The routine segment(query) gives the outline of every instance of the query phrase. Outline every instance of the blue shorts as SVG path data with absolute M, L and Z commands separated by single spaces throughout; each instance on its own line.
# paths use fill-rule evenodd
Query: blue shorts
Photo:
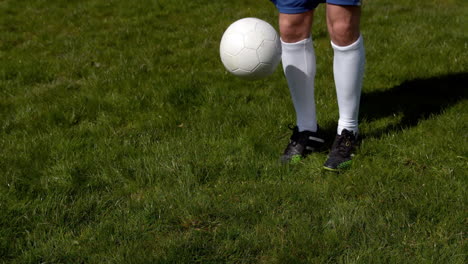
M 269 0 L 275 4 L 280 13 L 292 14 L 303 13 L 314 9 L 321 3 L 325 3 L 337 5 L 359 6 L 361 4 L 361 0 Z

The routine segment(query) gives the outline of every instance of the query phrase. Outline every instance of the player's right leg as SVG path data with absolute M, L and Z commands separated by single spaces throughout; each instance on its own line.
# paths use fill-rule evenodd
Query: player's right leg
M 290 91 L 296 114 L 296 127 L 293 128 L 293 134 L 281 158 L 283 162 L 295 161 L 299 160 L 317 149 L 323 144 L 323 140 L 318 136 L 314 92 L 314 81 L 316 70 L 316 62 L 312 39 L 310 34 L 313 19 L 314 9 L 319 3 L 315 1 L 301 0 L 273 0 L 279 11 L 279 25 L 282 47 L 282 63 L 284 72 Z

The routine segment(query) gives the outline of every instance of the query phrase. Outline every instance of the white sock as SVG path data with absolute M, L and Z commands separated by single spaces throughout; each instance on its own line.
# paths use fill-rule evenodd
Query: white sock
M 333 67 L 336 90 L 339 109 L 339 117 L 337 133 L 340 134 L 343 129 L 347 129 L 349 131 L 353 131 L 356 135 L 358 132 L 358 119 L 360 98 L 362 86 L 362 81 L 364 73 L 365 57 L 364 42 L 361 35 L 356 42 L 347 46 L 338 46 L 332 42 L 331 44 L 334 50 L 334 60 Z
M 288 43 L 281 41 L 282 45 L 282 62 L 284 73 L 286 77 L 295 109 L 296 112 L 297 124 L 299 131 L 309 130 L 307 131 L 317 132 L 317 125 L 314 92 L 314 81 L 316 70 L 316 62 L 314 49 L 312 43 L 312 37 L 293 43 Z

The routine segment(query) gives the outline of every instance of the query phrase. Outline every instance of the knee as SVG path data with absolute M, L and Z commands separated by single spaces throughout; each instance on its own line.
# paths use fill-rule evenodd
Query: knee
M 300 27 L 302 26 L 292 23 L 288 22 L 284 22 L 286 23 L 280 25 L 280 32 L 281 38 L 284 42 L 291 43 L 297 42 L 309 37 L 310 32 L 307 32 Z
M 330 37 L 333 43 L 339 46 L 346 46 L 351 44 L 355 42 L 359 37 L 360 33 L 359 28 L 359 24 L 351 23 L 350 23 L 346 21 L 337 21 L 329 25 L 329 29 Z
M 281 14 L 279 21 L 279 26 L 281 38 L 284 42 L 291 43 L 297 42 L 307 38 L 310 36 L 310 32 L 312 20 L 312 14 L 306 14 L 289 15 L 285 14 Z

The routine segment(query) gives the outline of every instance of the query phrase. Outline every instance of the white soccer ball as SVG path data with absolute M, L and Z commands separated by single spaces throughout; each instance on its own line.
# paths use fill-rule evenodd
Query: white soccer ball
M 271 75 L 277 67 L 281 59 L 281 46 L 280 39 L 275 29 L 269 23 L 257 18 L 243 18 L 231 24 L 223 34 L 220 44 L 220 57 L 226 69 L 233 74 L 245 79 L 259 79 Z

